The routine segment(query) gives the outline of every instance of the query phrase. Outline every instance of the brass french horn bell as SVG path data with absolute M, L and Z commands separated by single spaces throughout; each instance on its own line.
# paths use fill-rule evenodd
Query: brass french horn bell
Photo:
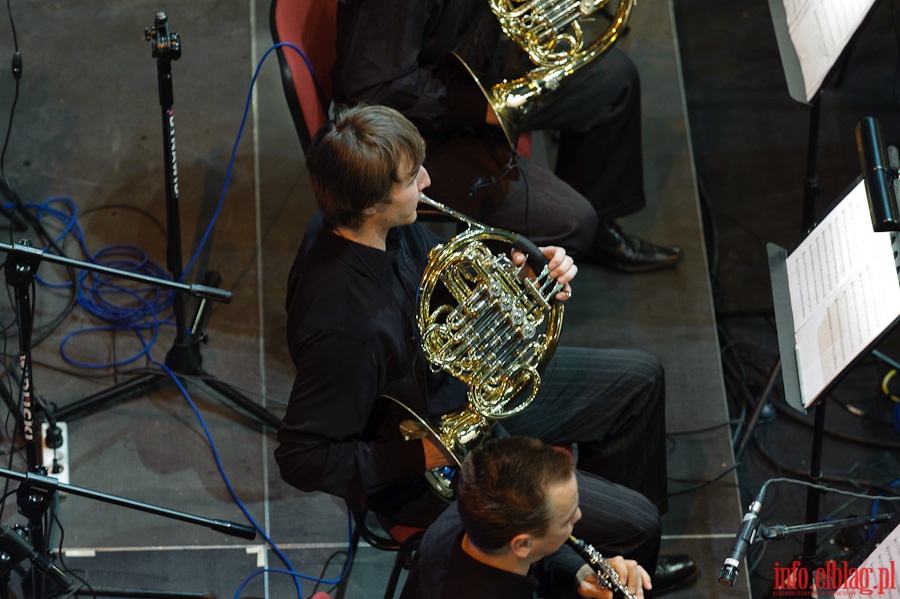
M 423 195 L 419 200 L 467 224 L 469 228 L 449 241 L 432 249 L 418 291 L 417 322 L 422 339 L 423 351 L 435 370 L 443 370 L 467 385 L 467 404 L 457 411 L 437 417 L 423 418 L 397 399 L 387 397 L 410 412 L 411 418 L 401 423 L 401 429 L 406 438 L 431 437 L 458 466 L 472 449 L 490 437 L 494 421 L 521 412 L 533 402 L 541 383 L 540 372 L 552 356 L 561 333 L 563 306 L 553 299 L 562 286 L 549 276 L 547 260 L 534 244 L 514 233 L 486 226 Z M 447 501 L 453 498 L 451 469 L 435 469 L 425 475 L 434 490 Z M 536 277 L 525 277 L 525 266 L 515 266 L 506 252 L 494 254 L 486 244 L 495 242 L 518 248 L 528 256 L 528 264 Z
M 476 74 L 463 58 L 455 54 L 476 82 L 499 121 L 510 147 L 514 149 L 530 111 L 541 104 L 546 95 L 556 90 L 566 79 L 610 49 L 617 40 L 629 17 L 635 0 L 619 0 L 615 12 L 609 16 L 610 24 L 594 41 L 586 46 L 584 21 L 594 19 L 596 14 L 607 7 L 609 0 L 489 0 L 490 6 L 504 33 L 524 50 L 536 67 L 517 79 L 494 79 L 489 86 L 483 84 L 491 77 Z

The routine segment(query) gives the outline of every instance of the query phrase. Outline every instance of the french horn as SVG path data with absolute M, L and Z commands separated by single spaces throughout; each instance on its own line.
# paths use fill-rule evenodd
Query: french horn
M 558 341 L 563 319 L 563 306 L 553 299 L 563 286 L 551 278 L 547 260 L 537 246 L 515 233 L 486 226 L 422 194 L 420 201 L 465 223 L 469 227 L 448 242 L 432 248 L 418 291 L 417 322 L 425 354 L 434 369 L 442 370 L 467 384 L 467 401 L 464 407 L 454 412 L 430 419 L 423 418 L 394 398 L 389 398 L 405 408 L 413 416 L 400 424 L 407 439 L 428 436 L 439 443 L 458 468 L 470 451 L 489 438 L 495 421 L 519 413 L 532 403 L 541 385 L 540 372 L 552 356 Z M 425 475 L 434 491 L 447 500 L 453 498 L 452 481 L 455 469 L 444 467 L 431 470 Z M 506 253 L 493 253 L 488 246 L 495 242 L 518 249 L 528 256 L 525 264 L 517 267 Z M 535 277 L 526 276 L 528 266 Z
M 627 22 L 635 0 L 619 0 L 615 11 L 610 14 L 608 27 L 590 43 L 586 43 L 583 20 L 591 18 L 609 5 L 609 0 L 489 0 L 489 4 L 505 35 L 520 46 L 536 66 L 520 78 L 499 80 L 489 88 L 461 56 L 456 56 L 474 79 L 499 121 L 510 147 L 514 148 L 529 113 L 541 104 L 547 94 L 554 91 L 570 76 L 610 49 L 618 39 Z

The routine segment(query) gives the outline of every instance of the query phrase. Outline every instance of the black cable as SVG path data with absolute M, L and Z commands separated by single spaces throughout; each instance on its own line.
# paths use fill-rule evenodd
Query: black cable
M 348 551 L 344 550 L 338 550 L 328 556 L 323 565 L 317 578 L 316 583 L 310 593 L 310 598 L 320 590 L 319 587 L 325 579 L 326 572 L 330 564 L 335 558 L 343 556 L 346 559 L 348 555 Z M 330 594 L 340 583 L 339 582 L 324 590 L 326 593 Z M 342 566 L 342 570 L 346 566 Z
M 3 186 L 5 191 L 9 189 L 5 174 L 5 158 L 11 133 L 16 108 L 19 94 L 19 82 L 22 72 L 22 61 L 18 43 L 17 34 L 11 10 L 11 0 L 7 0 L 7 10 L 13 38 L 14 46 L 14 52 L 12 62 L 12 72 L 15 83 L 14 95 L 11 107 L 2 151 L 0 151 L 0 182 Z
M 667 493 L 667 497 L 670 498 L 675 496 L 694 492 L 712 485 L 720 481 L 724 477 L 738 468 L 740 464 L 734 464 L 721 472 L 712 479 L 707 480 L 703 480 L 698 485 L 677 491 Z M 667 479 L 677 482 L 695 482 L 690 479 L 680 479 L 672 477 L 667 477 Z
M 821 480 L 832 483 L 871 489 L 900 497 L 900 491 L 894 488 L 890 487 L 878 482 L 829 474 L 823 472 L 821 476 Z M 764 449 L 762 444 L 755 439 L 753 439 L 754 446 L 762 456 L 780 471 L 786 472 L 800 479 L 808 477 L 809 473 L 787 466 L 776 459 Z M 820 489 L 826 491 L 839 491 L 837 488 L 819 485 Z M 799 480 L 800 484 L 811 485 L 815 484 Z M 871 496 L 870 499 L 884 499 L 884 497 L 876 496 Z M 841 492 L 847 494 L 846 490 Z
M 824 434 L 829 437 L 862 446 L 896 451 L 900 450 L 900 442 L 883 441 L 870 438 L 864 438 L 839 432 L 831 429 L 825 429 Z M 805 428 L 811 429 L 815 426 L 808 419 L 803 417 L 797 410 L 789 406 L 773 401 L 771 404 L 780 414 L 785 415 L 793 421 L 800 424 Z M 827 401 L 830 395 L 822 400 Z
M 13 204 L 14 208 L 11 214 L 12 219 L 18 214 L 30 225 L 38 235 L 46 241 L 47 245 L 60 255 L 65 255 L 52 238 L 48 235 L 38 218 L 26 210 L 21 200 L 8 182 L 5 171 L 5 158 L 10 138 L 20 91 L 20 81 L 23 71 L 23 63 L 18 41 L 14 20 L 11 9 L 11 0 L 7 0 L 7 10 L 14 41 L 14 52 L 11 64 L 12 74 L 15 82 L 13 99 L 10 110 L 3 146 L 0 152 L 0 193 L 8 197 Z M 13 244 L 13 227 L 10 227 L 10 243 Z
M 65 564 L 63 556 L 63 545 L 65 533 L 62 524 L 54 510 L 52 515 L 60 531 L 60 540 L 58 546 L 58 550 L 57 554 L 63 571 L 80 582 L 82 587 L 86 587 L 94 598 L 95 599 L 97 597 L 96 593 L 90 584 L 86 580 L 87 577 L 86 572 L 84 578 L 75 573 L 76 571 L 70 568 Z M 80 590 L 80 586 L 70 592 L 69 596 L 74 596 Z

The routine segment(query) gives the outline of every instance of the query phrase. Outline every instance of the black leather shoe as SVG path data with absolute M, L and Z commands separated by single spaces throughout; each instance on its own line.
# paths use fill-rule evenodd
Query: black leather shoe
M 665 593 L 688 586 L 696 580 L 698 572 L 696 563 L 689 555 L 683 554 L 675 555 L 660 555 L 654 574 L 652 578 L 652 596 L 656 598 Z
M 626 273 L 636 273 L 652 271 L 676 265 L 682 260 L 682 250 L 677 247 L 660 246 L 632 235 L 623 232 L 619 226 L 613 221 L 601 222 L 597 230 L 592 248 L 588 256 L 592 260 L 613 270 Z

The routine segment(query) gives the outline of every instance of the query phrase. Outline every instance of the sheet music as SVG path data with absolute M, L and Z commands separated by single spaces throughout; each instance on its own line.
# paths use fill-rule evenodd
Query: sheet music
M 898 587 L 897 570 L 900 558 L 900 527 L 897 527 L 877 546 L 858 568 L 839 572 L 835 571 L 830 577 L 837 578 L 836 574 L 840 574 L 844 584 L 834 593 L 834 597 L 842 599 L 856 599 L 876 597 L 896 597 Z
M 773 10 L 773 21 L 777 33 L 786 26 L 787 36 L 792 44 L 799 64 L 806 101 L 811 101 L 822 85 L 828 73 L 876 0 L 780 0 L 783 4 L 783 12 Z M 792 81 L 794 68 L 787 66 L 786 47 L 779 43 L 791 93 L 797 100 L 804 100 L 798 96 L 800 82 Z M 794 57 L 790 57 L 790 63 L 794 62 Z
M 787 258 L 787 270 L 795 332 L 796 348 L 801 391 L 804 406 L 809 407 L 819 394 L 856 356 L 873 342 L 900 314 L 900 284 L 891 243 L 891 233 L 873 232 L 864 182 L 860 182 Z

